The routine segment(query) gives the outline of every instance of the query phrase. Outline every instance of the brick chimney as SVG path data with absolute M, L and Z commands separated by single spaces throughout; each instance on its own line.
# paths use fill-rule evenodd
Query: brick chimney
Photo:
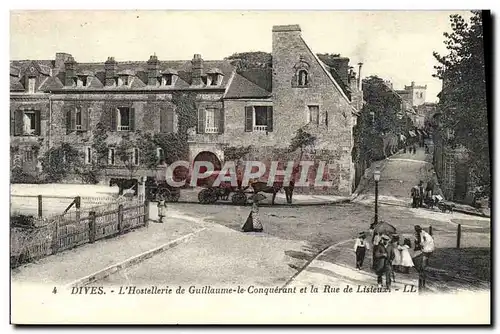
M 363 65 L 364 64 L 360 62 L 359 64 L 358 62 L 358 88 L 361 92 L 362 90 L 362 83 L 361 70 Z
M 117 68 L 117 63 L 114 58 L 115 57 L 108 57 L 107 61 L 105 63 L 105 86 L 114 86 L 115 84 L 115 79 Z
M 64 71 L 64 63 L 73 55 L 66 53 L 58 52 L 56 54 L 54 67 L 57 72 L 62 71 Z
M 72 56 L 69 56 L 64 63 L 65 73 L 65 86 L 73 86 L 74 84 L 74 78 L 76 75 L 75 69 L 76 67 L 76 62 Z
M 200 54 L 194 54 L 194 56 L 192 60 L 192 81 L 191 85 L 194 86 L 199 86 L 203 85 L 202 77 L 203 65 L 203 60 Z
M 148 73 L 148 85 L 152 86 L 156 86 L 158 83 L 158 78 L 160 75 L 160 64 L 158 59 L 156 55 L 151 55 L 150 58 L 147 63 Z

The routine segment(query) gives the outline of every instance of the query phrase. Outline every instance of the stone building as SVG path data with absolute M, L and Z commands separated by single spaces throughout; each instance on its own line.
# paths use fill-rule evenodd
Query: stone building
M 18 154 L 25 161 L 35 161 L 49 148 L 68 143 L 79 151 L 84 165 L 91 166 L 96 161 L 95 142 L 98 125 L 104 130 L 107 153 L 107 164 L 100 181 L 108 182 L 110 178 L 149 175 L 152 171 L 144 162 L 146 153 L 142 147 L 130 147 L 130 159 L 126 162 L 119 156 L 118 149 L 123 142 L 135 143 L 146 134 L 168 133 L 180 136 L 187 141 L 189 148 L 184 160 L 209 160 L 219 164 L 224 161 L 224 151 L 229 147 L 252 146 L 252 154 L 246 158 L 267 159 L 286 150 L 298 129 L 302 128 L 318 138 L 316 145 L 302 160 L 325 159 L 331 168 L 325 174 L 335 185 L 328 189 L 303 189 L 304 192 L 314 191 L 346 195 L 353 191 L 354 171 L 352 158 L 353 140 L 353 128 L 362 100 L 359 79 L 348 65 L 349 59 L 341 58 L 331 66 L 324 64 L 304 41 L 299 25 L 273 26 L 272 37 L 272 68 L 262 68 L 240 71 L 227 60 L 207 61 L 196 53 L 191 61 L 162 61 L 154 54 L 146 61 L 117 61 L 112 56 L 102 63 L 79 63 L 70 54 L 58 53 L 53 61 L 11 61 L 11 146 L 17 147 L 18 152 L 27 152 L 37 144 L 39 148 L 36 154 Z M 181 115 L 177 98 L 186 94 L 194 98 L 190 116 Z M 192 116 L 196 119 L 194 125 L 185 120 Z M 75 182 L 79 179 L 76 175 L 67 181 Z M 158 160 L 162 155 L 162 150 L 158 148 Z M 135 168 L 128 168 L 127 163 Z

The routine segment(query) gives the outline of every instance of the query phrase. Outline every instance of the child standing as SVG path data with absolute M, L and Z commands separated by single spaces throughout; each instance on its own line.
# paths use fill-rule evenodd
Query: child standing
M 412 258 L 409 252 L 409 250 L 411 247 L 411 243 L 410 239 L 406 238 L 405 237 L 403 244 L 403 245 L 398 247 L 401 252 L 401 264 L 402 272 L 406 274 L 408 274 L 411 267 L 414 267 L 414 262 L 413 264 Z
M 392 243 L 392 247 L 394 254 L 394 258 L 392 262 L 392 266 L 393 272 L 400 272 L 401 262 L 401 252 L 399 248 L 400 244 L 400 237 L 397 235 L 393 235 Z
M 165 208 L 166 210 L 165 200 L 163 196 L 160 196 L 158 202 L 157 207 L 158 209 L 159 223 L 163 223 L 164 222 L 163 219 L 165 216 L 166 212 Z
M 366 236 L 364 232 L 360 232 L 358 236 L 355 241 L 354 248 L 354 249 L 356 256 L 356 267 L 359 271 L 360 270 L 363 264 L 366 253 L 366 250 L 370 249 L 369 248 L 369 246 L 365 239 L 366 239 Z

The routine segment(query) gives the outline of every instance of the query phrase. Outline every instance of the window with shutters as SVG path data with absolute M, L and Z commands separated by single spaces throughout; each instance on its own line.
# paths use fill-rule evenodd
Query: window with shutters
M 76 107 L 69 107 L 66 111 L 66 126 L 68 134 L 74 131 L 87 131 L 89 128 L 89 117 L 91 110 L 86 108 Z
M 32 94 L 35 93 L 36 82 L 36 78 L 34 77 L 30 77 L 28 80 L 28 93 Z
M 311 105 L 309 106 L 308 107 L 308 117 L 309 115 L 308 123 L 312 124 L 319 125 L 319 106 L 315 105 Z
M 176 126 L 176 115 L 173 108 L 168 106 L 166 107 L 162 107 L 160 110 L 160 132 L 165 133 L 173 133 L 177 131 Z
M 254 131 L 259 132 L 259 131 L 268 132 L 273 132 L 273 107 L 269 106 L 250 106 L 245 108 L 245 131 L 250 132 Z
M 117 130 L 120 131 L 129 131 L 133 130 L 132 119 L 132 115 L 131 108 L 125 107 L 122 107 L 118 108 L 116 116 L 117 116 Z
M 87 146 L 85 149 L 85 163 L 87 164 L 91 164 L 92 160 L 92 152 L 91 147 Z
M 200 108 L 198 112 L 198 122 L 197 133 L 224 133 L 224 112 L 222 108 L 212 107 L 207 108 Z
M 115 148 L 109 148 L 108 153 L 108 165 L 114 165 L 115 163 Z
M 40 110 L 18 110 L 15 112 L 14 127 L 14 136 L 36 136 L 40 135 Z

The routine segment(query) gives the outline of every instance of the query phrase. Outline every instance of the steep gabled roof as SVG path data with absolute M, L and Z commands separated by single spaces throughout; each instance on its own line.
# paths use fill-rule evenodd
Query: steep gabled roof
M 23 85 L 20 81 L 18 77 L 10 76 L 10 91 L 24 91 L 25 89 Z
M 359 112 L 350 104 L 351 102 L 347 95 L 346 95 L 344 91 L 339 84 L 333 77 L 329 70 L 328 70 L 326 66 L 312 50 L 302 37 L 301 35 L 300 38 L 309 51 L 327 76 L 334 85 L 343 98 L 344 98 L 351 108 L 352 109 L 352 113 L 359 116 Z

